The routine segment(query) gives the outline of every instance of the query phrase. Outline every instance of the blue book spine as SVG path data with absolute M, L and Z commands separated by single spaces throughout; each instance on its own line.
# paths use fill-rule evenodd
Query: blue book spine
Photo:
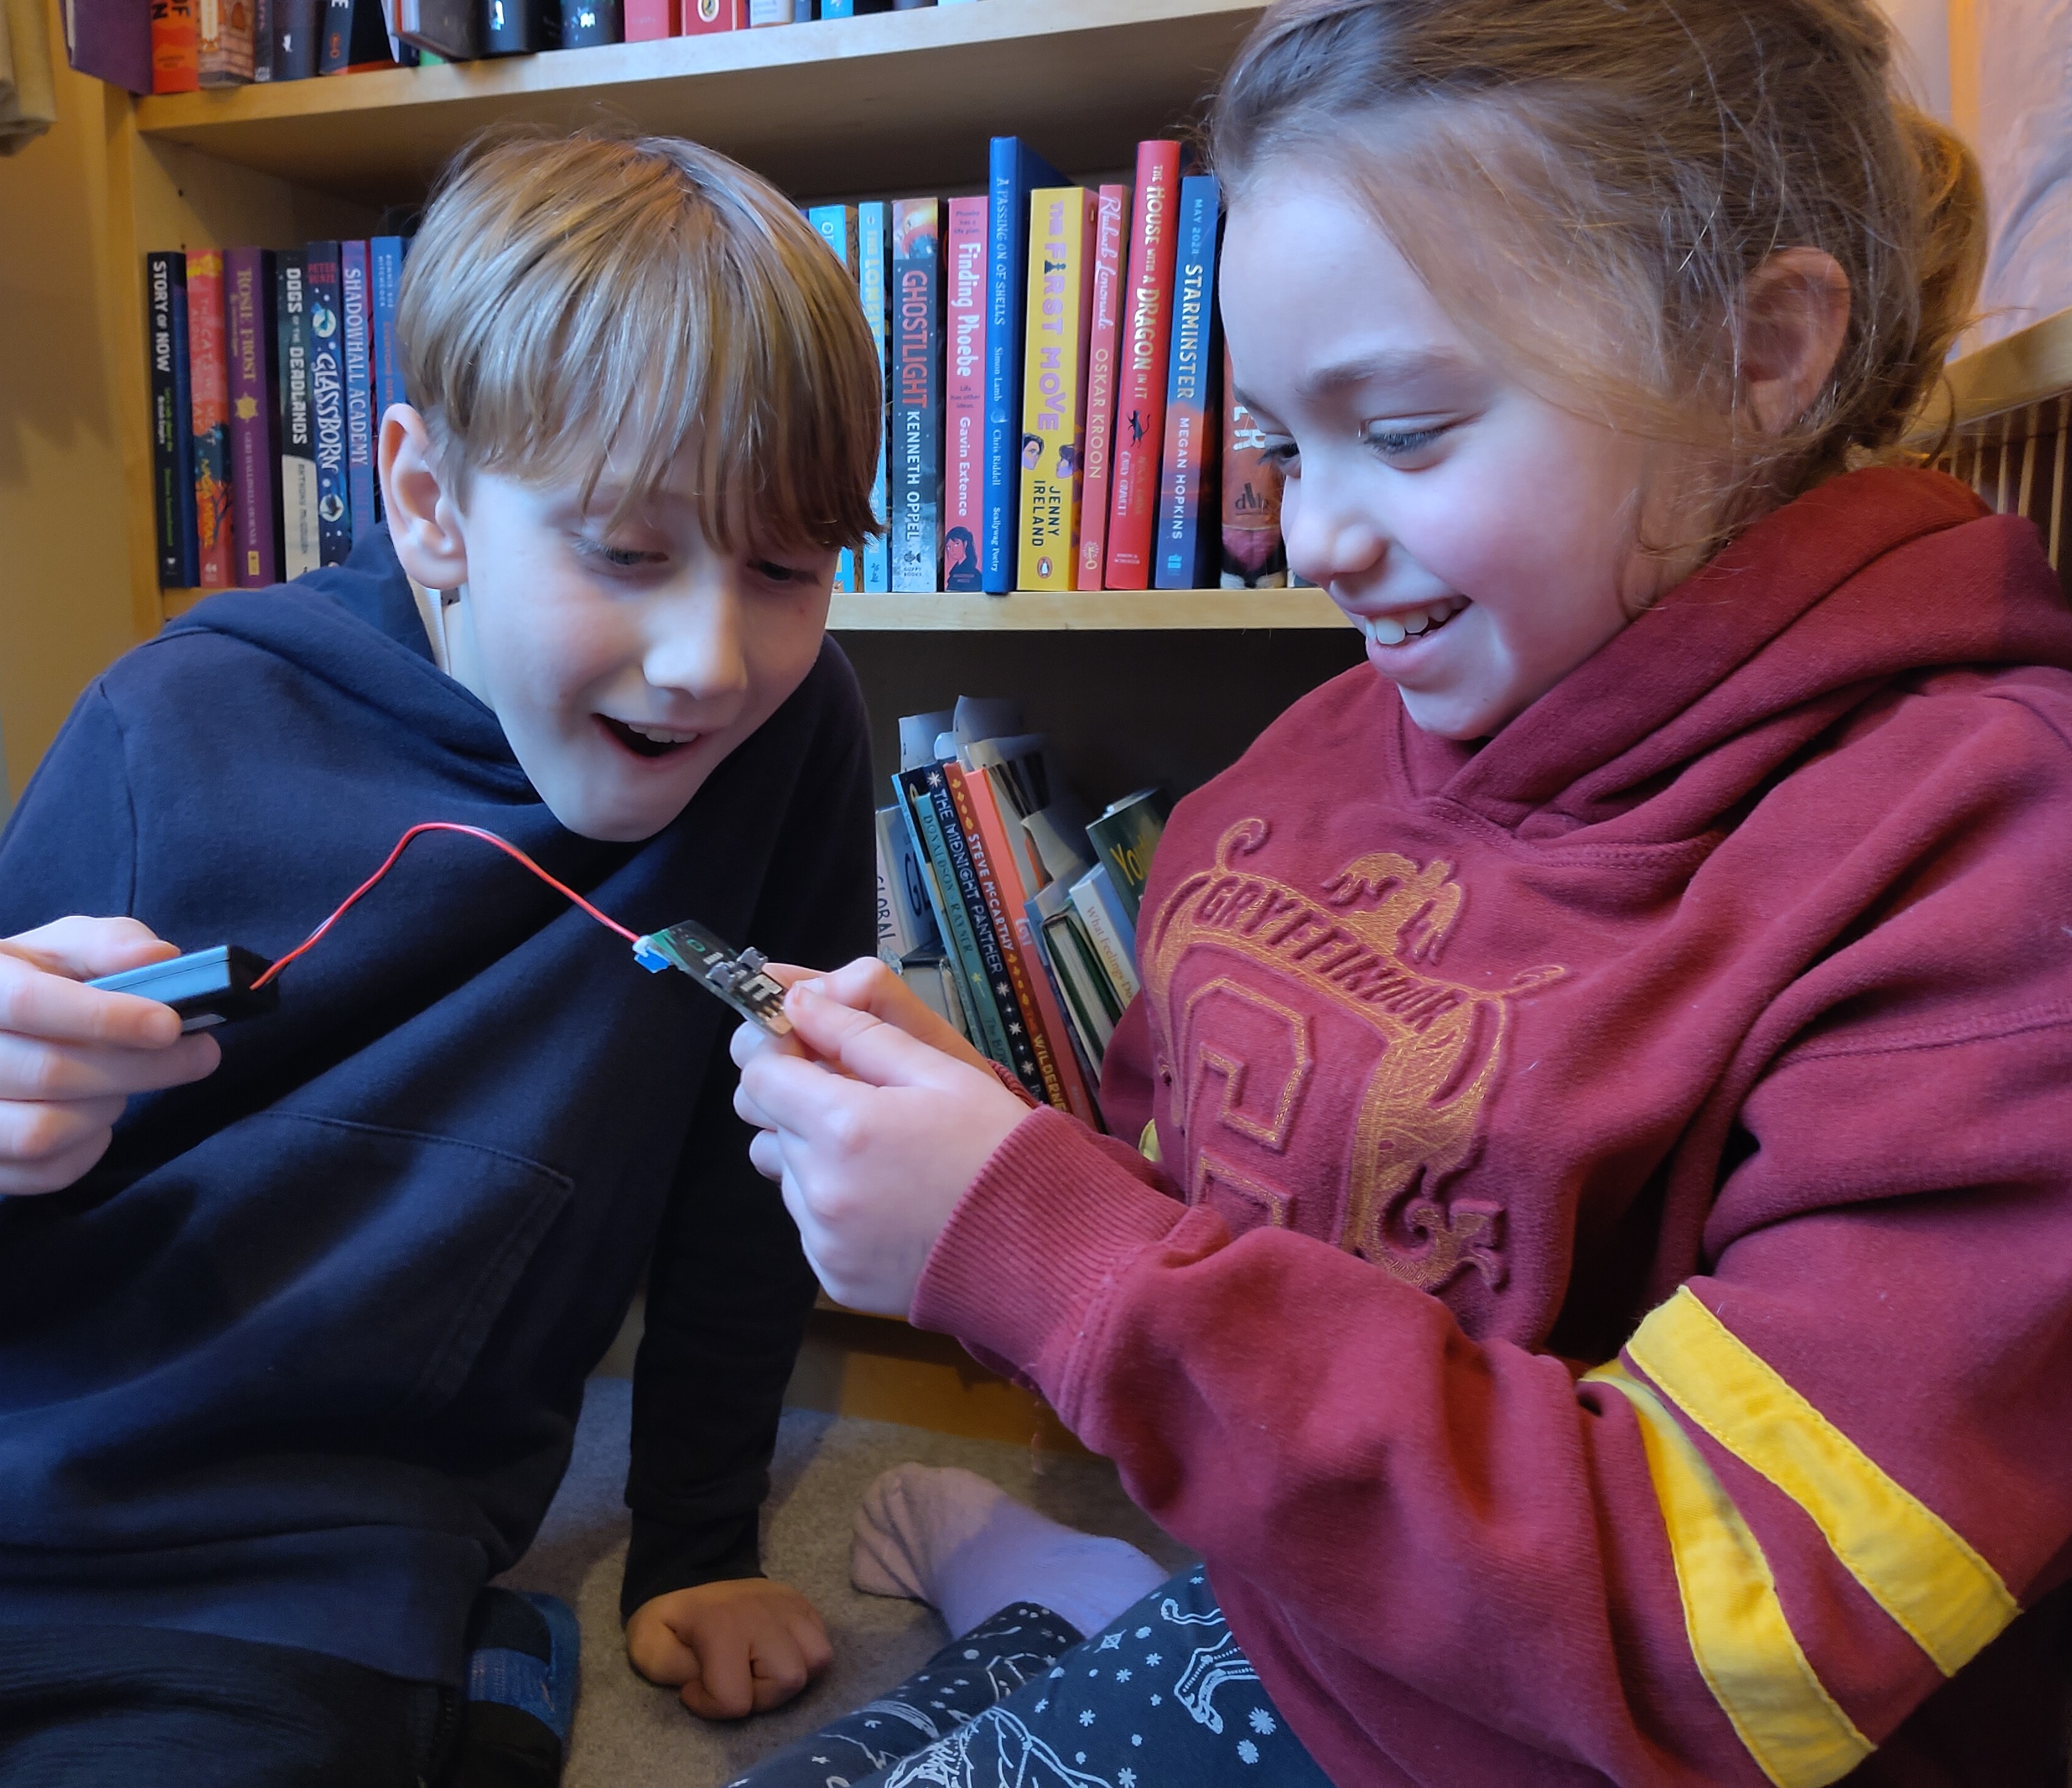
M 851 207 L 837 204 L 809 207 L 805 214 L 808 224 L 819 233 L 846 271 L 856 271 Z M 832 588 L 837 592 L 850 593 L 857 590 L 857 554 L 845 547 L 839 553 Z
M 316 464 L 320 564 L 343 564 L 349 557 L 353 539 L 347 435 L 339 244 L 329 241 L 310 244 L 306 253 L 310 338 L 310 390 Z
M 1211 174 L 1183 178 L 1178 209 L 1174 297 L 1167 397 L 1166 433 L 1154 552 L 1154 588 L 1192 589 L 1201 583 L 1202 518 L 1211 433 L 1220 434 L 1220 416 L 1211 411 L 1208 396 L 1217 358 L 1214 348 L 1215 308 L 1214 287 L 1220 210 L 1218 181 Z
M 1017 560 L 1016 541 L 1021 479 L 1019 452 L 1024 374 L 1023 358 L 1029 193 L 1038 187 L 1067 185 L 1064 178 L 1016 137 L 992 138 L 989 158 L 985 434 L 984 461 L 983 534 L 980 557 L 981 586 L 989 593 L 1005 593 L 1013 587 Z
M 377 454 L 380 420 L 390 406 L 407 401 L 401 371 L 396 326 L 397 308 L 405 248 L 402 238 L 387 236 L 372 239 L 369 248 L 375 433 Z
M 374 420 L 369 289 L 368 244 L 364 240 L 349 240 L 341 244 L 340 277 L 349 496 L 352 537 L 356 543 L 373 528 L 376 516 L 374 463 Z
M 894 781 L 914 829 L 916 844 L 929 862 L 937 917 L 963 978 L 965 1002 L 980 1031 L 975 1041 L 985 1053 L 1003 1066 L 1014 1066 L 1008 1038 L 986 970 L 935 802 L 934 789 L 943 786 L 942 772 L 938 765 L 902 773 Z
M 820 0 L 820 17 L 823 19 L 852 17 L 854 14 L 854 0 Z
M 882 388 L 886 366 L 887 332 L 886 288 L 889 207 L 886 202 L 865 202 L 857 207 L 859 288 L 861 306 L 875 342 Z M 890 543 L 882 531 L 867 540 L 862 550 L 861 588 L 867 593 L 890 590 Z M 881 531 L 887 522 L 887 482 L 882 390 L 880 449 L 871 497 L 872 514 Z

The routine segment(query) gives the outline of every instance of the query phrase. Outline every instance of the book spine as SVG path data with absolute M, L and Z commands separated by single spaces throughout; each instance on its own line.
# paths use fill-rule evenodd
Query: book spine
M 316 72 L 323 8 L 319 0 L 274 0 L 275 35 L 272 79 L 279 82 L 314 77 Z
M 1220 585 L 1225 588 L 1281 588 L 1288 583 L 1286 555 L 1280 525 L 1283 479 L 1278 466 L 1265 457 L 1266 434 L 1235 393 L 1227 348 L 1224 355 L 1221 476 Z
M 1009 1028 L 1017 1072 L 1026 1081 L 1032 1068 L 1039 1084 L 1031 1089 L 1058 1109 L 1071 1109 L 1026 965 L 1023 964 L 1009 907 L 985 845 L 965 777 L 959 765 L 949 761 L 942 766 L 954 816 L 961 833 L 982 902 L 982 917 L 989 929 L 1013 1005 Z
M 861 306 L 876 348 L 882 388 L 885 384 L 887 357 L 886 271 L 889 208 L 885 202 L 874 200 L 858 206 L 858 278 Z M 880 531 L 866 540 L 861 550 L 861 587 L 866 592 L 880 593 L 890 590 L 890 547 L 887 535 Z M 881 530 L 887 526 L 888 482 L 884 424 L 881 422 L 880 450 L 871 493 L 872 513 Z M 889 415 L 885 392 L 881 391 L 881 416 Z
M 228 588 L 234 582 L 227 359 L 221 252 L 199 250 L 187 257 L 193 500 L 197 535 L 197 587 L 212 589 Z
M 317 73 L 330 76 L 346 72 L 350 67 L 356 24 L 355 10 L 365 0 L 325 0 L 321 15 L 321 37 L 318 56 Z
M 152 92 L 160 94 L 199 91 L 199 84 L 198 25 L 195 0 L 149 0 L 151 45 Z
M 658 40 L 680 35 L 680 15 L 677 0 L 625 0 L 623 9 L 624 41 L 630 43 Z
M 845 271 L 854 277 L 857 274 L 857 221 L 855 207 L 837 204 L 809 207 L 806 215 L 808 222 L 829 248 Z M 859 588 L 857 553 L 845 547 L 839 552 L 832 588 L 837 592 L 853 593 Z
M 985 488 L 986 532 L 981 543 L 981 585 L 987 593 L 1004 593 L 1012 586 L 1018 566 L 1021 441 L 1024 388 L 1024 303 L 1027 289 L 1027 236 L 1031 191 L 1038 186 L 1063 183 L 1017 137 L 993 137 L 989 158 L 986 479 Z
M 1100 884 L 1105 880 L 1105 870 L 1098 867 L 1073 885 L 1070 896 L 1083 929 L 1123 1006 L 1136 998 L 1141 989 L 1134 959 L 1134 941 L 1118 908 L 1112 906 Z
M 1063 889 L 1048 890 L 1029 903 L 1028 916 L 1039 933 L 1072 1018 L 1082 1048 L 1098 1074 L 1119 1015 L 1112 991 Z
M 1068 590 L 1072 587 L 1084 380 L 1083 375 L 1091 309 L 1092 235 L 1096 195 L 1082 187 L 1039 188 L 1031 197 L 1026 337 L 1018 587 L 1030 590 Z
M 190 588 L 195 583 L 191 433 L 181 390 L 183 358 L 175 331 L 175 295 L 185 286 L 185 256 L 177 252 L 155 252 L 146 256 L 147 354 L 150 365 L 153 437 L 153 490 L 160 584 L 166 588 Z
M 249 83 L 254 76 L 254 34 L 251 0 L 197 0 L 197 75 L 200 88 L 232 87 Z
M 341 310 L 351 536 L 355 543 L 372 529 L 376 520 L 373 404 L 369 294 L 368 244 L 350 240 L 340 244 Z
M 561 14 L 557 0 L 486 0 L 481 51 L 485 57 L 535 53 L 557 47 Z
M 986 305 L 989 201 L 982 197 L 952 199 L 948 204 L 948 246 L 945 259 L 946 333 L 944 534 L 944 588 L 974 593 L 982 588 L 980 554 L 985 526 L 985 438 Z
M 295 579 L 322 563 L 315 439 L 311 387 L 311 337 L 306 253 L 290 250 L 278 256 L 276 277 L 280 431 L 281 496 L 280 574 L 286 580 Z
M 1127 320 L 1120 355 L 1105 582 L 1110 589 L 1144 589 L 1149 583 L 1164 430 L 1176 244 L 1175 215 L 1180 176 L 1181 147 L 1176 141 L 1155 140 L 1139 145 L 1124 310 Z
M 1133 927 L 1137 924 L 1142 896 L 1164 826 L 1164 812 L 1154 793 L 1130 800 L 1091 822 L 1086 829 L 1088 842 L 1105 870 L 1125 916 Z
M 1182 183 L 1172 343 L 1157 543 L 1157 588 L 1195 588 L 1201 580 L 1201 523 L 1211 428 L 1217 422 L 1207 407 L 1213 345 L 1215 258 L 1219 207 L 1217 182 L 1214 175 L 1190 175 Z
M 936 913 L 948 949 L 958 963 L 964 978 L 961 990 L 968 1013 L 979 1032 L 976 1045 L 1001 1064 L 1013 1067 L 1006 1031 L 992 988 L 993 981 L 981 956 L 931 785 L 940 789 L 944 781 L 939 765 L 902 773 L 896 781 L 915 826 L 917 844 L 930 865 Z
M 1090 329 L 1087 358 L 1083 434 L 1084 444 L 1076 587 L 1083 592 L 1103 588 L 1113 446 L 1122 239 L 1128 190 L 1118 184 L 1101 187 L 1097 200 Z
M 276 35 L 273 0 L 252 0 L 252 29 L 253 55 L 252 80 L 256 83 L 269 82 L 273 77 L 273 48 Z
M 792 0 L 747 0 L 747 23 L 751 28 L 794 23 Z
M 891 446 L 889 453 L 891 541 L 891 588 L 902 592 L 935 592 L 939 587 L 942 474 L 943 356 L 940 273 L 941 204 L 933 199 L 895 201 L 892 207 L 894 251 L 893 262 Z
M 140 9 L 133 0 L 69 0 L 60 10 L 66 32 L 68 59 L 72 69 L 134 94 L 148 94 L 153 91 L 152 22 L 148 7 Z
M 346 427 L 339 244 L 327 241 L 309 244 L 306 252 L 306 281 L 310 337 L 310 388 L 318 482 L 320 560 L 324 564 L 343 564 L 349 556 L 353 539 Z
M 680 0 L 680 31 L 683 35 L 701 35 L 743 28 L 742 0 Z
M 625 40 L 621 0 L 560 0 L 561 47 L 569 49 L 618 43 Z
M 369 244 L 372 354 L 374 400 L 373 421 L 377 467 L 380 424 L 390 406 L 408 401 L 402 379 L 396 319 L 406 244 L 401 237 L 384 236 L 372 239 Z
M 233 504 L 234 583 L 246 588 L 264 587 L 278 580 L 273 506 L 275 393 L 273 390 L 269 267 L 265 250 L 244 247 L 225 251 L 224 274 L 231 490 Z

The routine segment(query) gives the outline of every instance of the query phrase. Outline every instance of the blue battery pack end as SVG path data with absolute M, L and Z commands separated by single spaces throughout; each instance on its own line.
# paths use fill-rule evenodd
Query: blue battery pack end
M 84 984 L 97 990 L 131 994 L 168 1005 L 181 1017 L 183 1031 L 193 1031 L 253 1017 L 276 1010 L 278 1001 L 278 982 L 255 990 L 251 984 L 273 966 L 268 959 L 237 946 L 224 945 L 91 980 Z
M 736 949 L 698 925 L 688 921 L 636 939 L 633 947 L 635 961 L 652 974 L 672 967 L 686 974 L 750 1022 L 772 1035 L 787 1035 L 793 1028 L 783 1011 L 784 988 L 767 973 L 767 959 L 754 948 Z

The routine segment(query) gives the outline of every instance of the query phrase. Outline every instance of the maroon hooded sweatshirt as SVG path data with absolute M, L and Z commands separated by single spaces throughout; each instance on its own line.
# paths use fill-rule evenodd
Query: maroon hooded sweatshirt
M 2047 1597 L 2072 1569 L 2072 623 L 2028 522 L 1995 517 L 1941 476 L 1877 469 L 1836 478 L 1761 522 L 1481 747 L 1424 736 L 1371 670 L 1348 672 L 1294 707 L 1227 773 L 1179 805 L 1161 847 L 1139 930 L 1145 993 L 1116 1033 L 1103 1101 L 1134 1150 L 1043 1110 L 1022 1124 L 959 1205 L 927 1264 L 913 1317 L 1018 1368 L 1169 1530 L 1202 1552 L 1235 1634 L 1318 1762 L 1342 1784 L 1969 1782 L 2005 1788 L 2048 1780 L 2064 1699 Z

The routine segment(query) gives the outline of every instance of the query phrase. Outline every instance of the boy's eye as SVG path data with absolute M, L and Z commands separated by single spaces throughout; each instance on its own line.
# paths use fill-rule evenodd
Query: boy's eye
M 659 552 L 618 546 L 584 536 L 576 542 L 578 555 L 605 568 L 619 571 L 635 569 L 662 561 L 667 556 Z
M 749 568 L 767 581 L 783 584 L 810 582 L 815 575 L 812 570 L 789 565 L 771 560 L 758 559 L 750 560 Z
M 1410 457 L 1433 446 L 1447 431 L 1440 426 L 1410 429 L 1369 424 L 1360 431 L 1360 441 L 1386 459 L 1403 459 Z

